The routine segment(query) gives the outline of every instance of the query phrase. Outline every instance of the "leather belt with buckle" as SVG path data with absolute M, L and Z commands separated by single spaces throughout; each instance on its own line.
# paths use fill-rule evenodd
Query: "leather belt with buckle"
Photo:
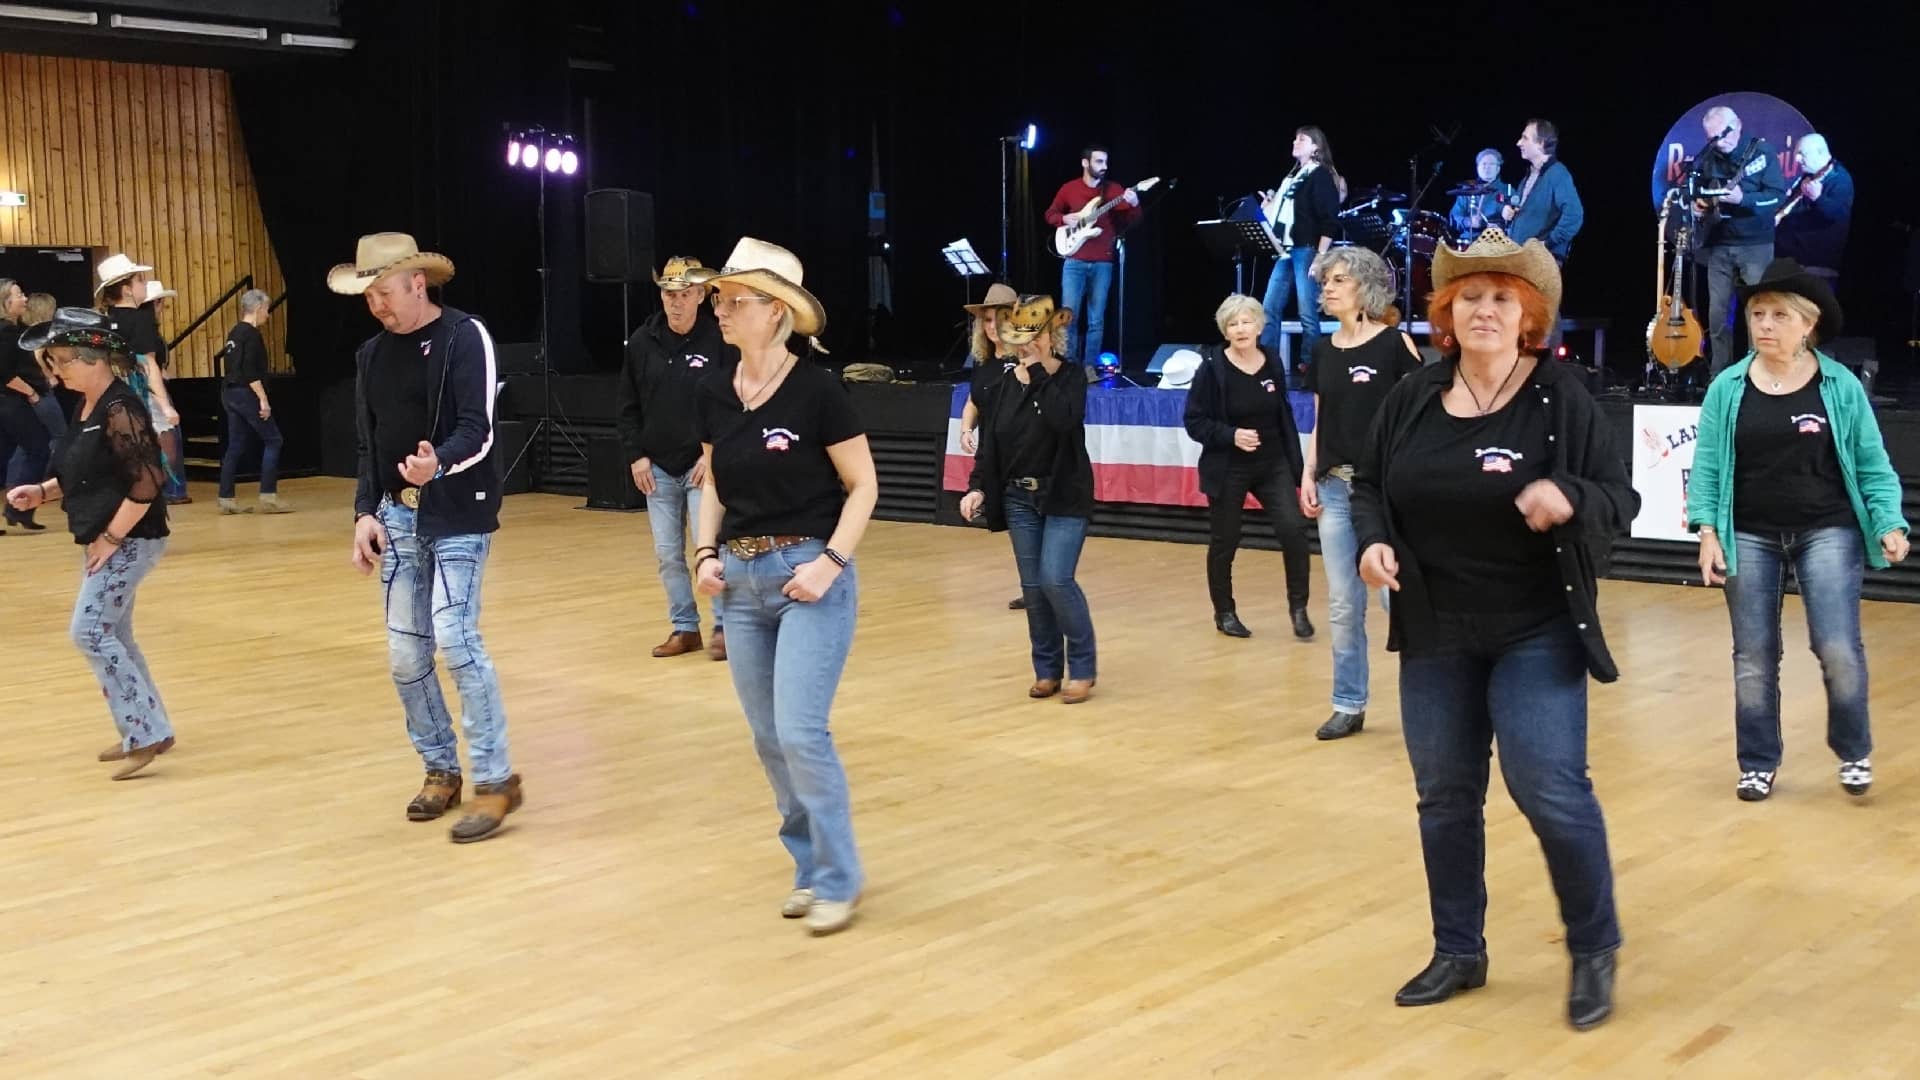
M 726 546 L 731 553 L 744 560 L 749 560 L 775 550 L 788 548 L 817 538 L 807 536 L 785 535 L 740 537 L 726 541 Z
M 1328 475 L 1336 477 L 1344 481 L 1351 483 L 1354 476 L 1354 468 L 1350 465 L 1339 465 L 1328 470 Z
M 410 486 L 402 489 L 398 494 L 398 501 L 410 510 L 417 510 L 420 502 L 421 488 Z
M 1009 486 L 1016 487 L 1031 492 L 1037 492 L 1042 487 L 1042 481 L 1035 477 L 1011 477 L 1008 481 Z

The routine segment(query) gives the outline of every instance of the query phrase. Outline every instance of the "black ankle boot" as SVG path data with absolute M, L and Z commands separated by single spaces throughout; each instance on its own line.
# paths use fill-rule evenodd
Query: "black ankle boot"
M 1323 741 L 1338 739 L 1359 733 L 1363 729 L 1365 720 L 1365 712 L 1347 713 L 1335 710 L 1327 721 L 1316 730 L 1316 738 Z
M 1225 635 L 1238 638 L 1248 638 L 1252 636 L 1250 631 L 1238 618 L 1235 612 L 1229 611 L 1216 613 L 1216 628 Z
M 1616 971 L 1616 952 L 1611 951 L 1594 956 L 1573 958 L 1568 1003 L 1568 1022 L 1577 1030 L 1587 1030 L 1605 1021 L 1611 1014 Z
M 1306 609 L 1302 608 L 1294 609 L 1291 613 L 1293 631 L 1297 639 L 1304 640 L 1311 640 L 1315 634 L 1315 629 L 1308 616 Z
M 1462 990 L 1484 987 L 1488 971 L 1488 955 L 1483 952 L 1475 956 L 1452 956 L 1436 953 L 1427 967 L 1401 988 L 1395 995 L 1395 1004 L 1403 1006 L 1423 1006 L 1444 1002 Z

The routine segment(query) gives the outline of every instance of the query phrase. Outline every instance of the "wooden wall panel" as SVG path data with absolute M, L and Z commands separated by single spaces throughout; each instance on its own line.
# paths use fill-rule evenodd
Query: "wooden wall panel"
M 0 245 L 86 247 L 99 259 L 118 251 L 155 266 L 155 276 L 179 293 L 162 320 L 162 331 L 171 339 L 241 277 L 251 274 L 257 287 L 276 297 L 284 291 L 283 275 L 264 222 L 225 72 L 208 69 L 113 63 L 0 52 L 0 183 L 29 195 L 25 208 L 0 208 Z M 213 374 L 213 356 L 239 313 L 236 296 L 172 353 L 173 374 L 190 377 Z M 283 318 L 277 315 L 264 329 L 274 370 L 290 370 L 284 352 Z M 86 304 L 92 298 L 62 296 L 61 303 Z

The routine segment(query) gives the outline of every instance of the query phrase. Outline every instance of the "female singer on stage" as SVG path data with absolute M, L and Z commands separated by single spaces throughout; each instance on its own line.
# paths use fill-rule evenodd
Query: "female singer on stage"
M 1295 360 L 1296 370 L 1307 371 L 1320 337 L 1318 296 L 1310 271 L 1312 260 L 1340 237 L 1344 229 L 1337 215 L 1346 196 L 1346 184 L 1334 165 L 1332 149 L 1324 132 L 1316 126 L 1297 128 L 1290 151 L 1295 164 L 1277 189 L 1264 193 L 1263 206 L 1271 230 L 1286 253 L 1272 268 L 1263 303 L 1267 323 L 1262 344 L 1277 351 L 1282 333 L 1282 321 L 1290 299 L 1296 300 L 1302 331 L 1301 352 Z
M 1907 556 L 1909 526 L 1902 514 L 1902 492 L 1865 390 L 1853 374 L 1814 346 L 1839 332 L 1843 315 L 1827 283 L 1787 258 L 1771 263 L 1759 282 L 1739 289 L 1754 352 L 1713 379 L 1702 407 L 1687 495 L 1688 523 L 1700 533 L 1699 563 L 1705 584 L 1723 584 L 1732 627 L 1739 799 L 1756 802 L 1770 796 L 1783 752 L 1779 679 L 1784 572 L 1791 563 L 1801 593 L 1813 651 L 1820 661 L 1826 690 L 1828 745 L 1840 760 L 1839 783 L 1849 795 L 1865 795 L 1872 782 L 1867 669 L 1859 622 L 1864 564 L 1883 568 Z
M 1435 254 L 1430 317 L 1446 358 L 1404 379 L 1389 395 L 1356 470 L 1352 500 L 1363 581 L 1393 590 L 1388 648 L 1401 652 L 1400 690 L 1403 733 L 1414 773 L 1435 943 L 1432 962 L 1395 995 L 1400 1005 L 1430 1005 L 1487 979 L 1484 803 L 1494 740 L 1508 789 L 1541 842 L 1573 958 L 1567 1016 L 1577 1030 L 1601 1023 L 1611 1012 L 1615 952 L 1620 943 L 1605 825 L 1587 773 L 1587 678 L 1617 678 L 1597 617 L 1596 558 L 1636 515 L 1638 499 L 1599 407 L 1564 367 L 1535 357 L 1552 326 L 1562 287 L 1557 264 L 1538 240 L 1519 247 L 1497 229 L 1488 229 L 1462 254 L 1443 246 Z
M 1307 381 L 1315 396 L 1315 430 L 1307 445 L 1299 490 L 1301 511 L 1318 522 L 1323 567 L 1328 580 L 1328 619 L 1332 627 L 1333 682 L 1331 715 L 1315 733 L 1319 740 L 1339 739 L 1363 730 L 1371 677 L 1365 624 L 1369 590 L 1359 576 L 1351 500 L 1353 475 L 1375 416 L 1395 384 L 1421 367 L 1420 352 L 1409 335 L 1395 330 L 1401 315 L 1391 302 L 1395 292 L 1387 266 L 1380 256 L 1363 247 L 1336 247 L 1316 259 L 1311 270 L 1320 292 L 1322 310 L 1338 319 L 1341 327 L 1321 346 L 1321 359 Z
M 803 335 L 813 346 L 827 319 L 823 306 L 803 285 L 803 265 L 792 252 L 762 241 L 743 237 L 722 269 L 690 268 L 688 281 L 711 286 L 722 338 L 740 351 L 738 363 L 718 369 L 699 388 L 695 420 L 707 466 L 696 534 L 696 588 L 721 606 L 731 676 L 783 820 L 779 835 L 797 865 L 793 887 L 782 907 L 783 917 L 803 918 L 816 936 L 850 926 L 864 881 L 854 837 L 847 780 L 829 730 L 829 714 L 852 641 L 858 601 L 854 555 L 876 503 L 878 484 L 869 446 L 846 390 L 834 374 L 789 350 L 790 336 Z
M 1258 344 L 1266 320 L 1260 304 L 1249 296 L 1230 295 L 1216 311 L 1216 322 L 1225 342 L 1207 349 L 1187 395 L 1184 416 L 1186 433 L 1202 447 L 1198 463 L 1199 488 L 1210 504 L 1210 536 L 1206 562 L 1208 585 L 1217 630 L 1228 636 L 1246 638 L 1252 634 L 1237 615 L 1231 572 L 1241 538 L 1244 501 L 1250 492 L 1268 516 L 1283 553 L 1287 594 L 1294 636 L 1310 640 L 1315 632 L 1306 610 L 1309 597 L 1310 563 L 1306 520 L 1302 516 L 1294 483 L 1303 473 L 1303 458 L 1284 373 L 1277 354 Z
M 50 480 L 13 487 L 6 496 L 10 507 L 29 511 L 52 499 L 62 499 L 75 542 L 84 547 L 85 569 L 71 625 L 71 637 L 92 666 L 121 739 L 98 755 L 99 760 L 124 762 L 111 777 L 121 781 L 140 771 L 174 744 L 173 730 L 148 665 L 132 634 L 137 589 L 165 552 L 169 533 L 159 449 L 145 405 L 116 374 L 114 364 L 125 359 L 127 344 L 112 332 L 105 316 L 87 309 L 62 308 L 50 322 L 31 327 L 19 341 L 21 350 L 45 349 L 65 383 L 83 397 L 75 423 L 57 443 Z
M 1018 366 L 983 392 L 981 437 L 969 489 L 958 507 L 964 519 L 984 515 L 991 531 L 1010 533 L 1025 599 L 1035 680 L 1027 693 L 1036 700 L 1060 694 L 1065 704 L 1083 703 L 1091 694 L 1097 675 L 1096 639 L 1086 597 L 1075 577 L 1092 510 L 1093 479 L 1085 432 L 1086 380 L 1081 367 L 1064 362 L 1072 311 L 1056 308 L 1051 296 L 1023 295 L 1001 325 L 1001 342 L 1017 349 Z

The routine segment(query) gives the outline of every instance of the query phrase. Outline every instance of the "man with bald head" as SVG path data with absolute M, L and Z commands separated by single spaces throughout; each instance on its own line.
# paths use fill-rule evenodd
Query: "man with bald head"
M 1744 138 L 1741 118 L 1727 105 L 1711 107 L 1703 118 L 1703 127 L 1712 142 L 1699 163 L 1710 188 L 1724 192 L 1714 198 L 1700 200 L 1695 208 L 1703 214 L 1703 255 L 1709 281 L 1709 299 L 1705 316 L 1712 340 L 1711 372 L 1715 375 L 1738 359 L 1736 332 L 1743 329 L 1731 315 L 1736 283 L 1752 284 L 1759 281 L 1774 254 L 1775 228 L 1774 216 L 1784 202 L 1784 179 L 1772 148 L 1761 137 Z
M 1836 282 L 1849 231 L 1854 194 L 1853 182 L 1849 171 L 1833 157 L 1824 136 L 1809 133 L 1798 140 L 1793 156 L 1799 171 L 1777 225 L 1776 254 L 1796 259 L 1807 271 L 1828 280 L 1830 285 Z

